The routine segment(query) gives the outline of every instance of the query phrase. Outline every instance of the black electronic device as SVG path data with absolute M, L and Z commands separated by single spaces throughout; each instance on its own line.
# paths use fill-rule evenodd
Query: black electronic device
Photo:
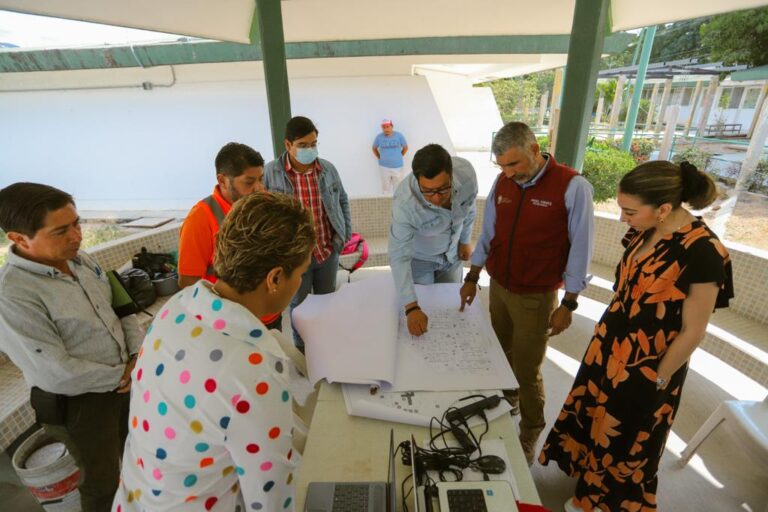
M 502 398 L 497 395 L 493 395 L 473 402 L 463 407 L 449 410 L 445 415 L 445 419 L 448 421 L 451 431 L 461 447 L 469 453 L 473 452 L 476 448 L 475 444 L 470 438 L 468 434 L 462 429 L 462 425 L 465 425 L 468 419 L 477 414 L 481 414 L 484 410 L 496 407 L 500 402 Z
M 473 462 L 473 467 L 478 470 L 486 474 L 502 474 L 506 469 L 506 463 L 501 457 L 490 454 L 488 455 L 484 455 L 480 457 Z
M 452 423 L 456 421 L 464 421 L 468 419 L 472 416 L 485 410 L 494 408 L 500 404 L 501 397 L 497 395 L 491 395 L 491 396 L 477 400 L 463 407 L 451 410 L 445 414 L 446 420 Z

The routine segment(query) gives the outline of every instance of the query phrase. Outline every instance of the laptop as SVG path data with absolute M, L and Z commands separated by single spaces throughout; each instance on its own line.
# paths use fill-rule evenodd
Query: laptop
M 510 483 L 503 480 L 493 481 L 476 481 L 436 482 L 438 496 L 439 512 L 519 512 Z M 417 475 L 417 466 L 415 460 L 416 445 L 415 438 L 411 435 L 411 465 L 413 473 L 415 512 L 423 512 L 434 509 L 431 505 L 427 508 L 425 500 L 430 498 L 424 496 L 424 486 L 420 484 L 422 475 Z
M 388 473 L 387 482 L 309 482 L 305 507 L 305 512 L 396 512 L 396 487 L 394 447 L 394 433 L 391 429 L 388 459 Z

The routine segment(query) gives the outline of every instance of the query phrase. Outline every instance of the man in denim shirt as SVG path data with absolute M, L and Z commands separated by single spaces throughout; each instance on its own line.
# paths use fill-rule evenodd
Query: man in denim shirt
M 444 148 L 436 144 L 429 144 L 415 153 L 412 163 L 413 173 L 400 183 L 394 195 L 389 241 L 389 259 L 396 286 L 399 292 L 401 305 L 405 308 L 408 329 L 412 335 L 419 336 L 428 331 L 428 317 L 419 307 L 414 285 L 461 281 L 462 263 L 470 258 L 472 251 L 470 240 L 472 229 L 476 215 L 477 179 L 472 165 L 465 159 L 450 156 Z
M 283 193 L 294 197 L 302 203 L 312 214 L 317 242 L 313 250 L 310 266 L 303 276 L 301 285 L 291 303 L 291 311 L 303 301 L 309 293 L 326 294 L 335 291 L 339 252 L 352 234 L 351 217 L 348 198 L 336 168 L 328 161 L 317 157 L 318 130 L 309 118 L 297 116 L 287 122 L 284 142 L 286 151 L 265 166 L 263 181 L 267 191 Z M 294 329 L 294 342 L 299 350 L 304 351 L 304 342 Z

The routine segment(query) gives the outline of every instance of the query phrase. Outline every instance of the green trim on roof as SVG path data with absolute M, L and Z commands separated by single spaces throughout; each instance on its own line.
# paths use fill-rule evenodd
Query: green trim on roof
M 257 44 L 250 45 L 234 43 L 202 40 L 170 43 L 67 49 L 25 50 L 0 50 L 0 72 L 22 72 L 143 67 L 205 63 L 256 61 L 262 60 L 261 46 Z M 286 43 L 285 50 L 287 59 L 423 55 L 514 54 L 568 54 L 570 35 L 530 35 L 526 36 L 483 36 L 308 42 Z M 633 34 L 617 33 L 605 39 L 604 53 L 615 53 L 623 51 L 634 38 Z M 254 21 L 258 26 L 258 15 L 254 15 Z
M 731 81 L 740 81 L 763 80 L 768 79 L 768 65 L 765 65 L 735 72 L 730 75 Z

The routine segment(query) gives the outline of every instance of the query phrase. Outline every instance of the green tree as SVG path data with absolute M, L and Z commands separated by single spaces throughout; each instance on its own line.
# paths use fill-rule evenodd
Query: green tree
M 664 62 L 692 58 L 697 58 L 701 61 L 707 61 L 709 50 L 701 43 L 700 27 L 712 17 L 703 17 L 664 25 L 659 27 L 655 36 L 650 58 L 651 62 Z
M 524 76 L 497 80 L 477 85 L 491 88 L 497 103 L 502 119 L 505 123 L 511 121 L 521 121 L 532 126 L 537 122 L 539 102 L 542 94 L 546 91 L 551 89 L 554 81 L 554 71 L 546 71 Z
M 595 143 L 585 152 L 582 174 L 593 186 L 593 198 L 595 202 L 602 202 L 615 197 L 620 179 L 637 164 L 631 155 L 620 150 L 609 147 L 605 144 Z
M 768 64 L 768 7 L 735 12 L 713 17 L 700 27 L 701 43 L 710 49 L 710 60 L 715 61 L 722 60 L 725 65 L 744 64 L 751 66 L 757 66 Z

